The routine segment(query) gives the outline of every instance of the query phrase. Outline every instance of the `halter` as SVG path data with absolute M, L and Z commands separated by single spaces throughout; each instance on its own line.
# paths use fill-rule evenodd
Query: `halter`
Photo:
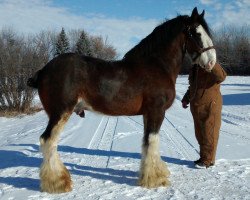
M 215 46 L 212 46 L 204 48 L 200 47 L 200 46 L 195 39 L 190 31 L 190 26 L 188 26 L 185 30 L 186 39 L 185 46 L 185 53 L 187 50 L 187 43 L 190 41 L 194 43 L 195 49 L 194 51 L 197 55 L 193 58 L 192 59 L 194 62 L 200 55 L 201 57 L 201 54 L 211 49 L 215 49 Z

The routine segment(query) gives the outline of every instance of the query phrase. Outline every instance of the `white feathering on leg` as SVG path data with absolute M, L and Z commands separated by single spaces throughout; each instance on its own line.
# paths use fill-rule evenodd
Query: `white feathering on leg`
M 148 142 L 148 146 L 144 145 L 142 148 L 142 156 L 140 172 L 139 185 L 143 186 L 144 187 L 151 188 L 170 185 L 170 183 L 167 179 L 168 176 L 169 178 L 170 173 L 164 161 L 161 159 L 159 151 L 159 135 L 157 134 L 150 134 L 149 137 Z
M 40 139 L 42 154 L 43 152 L 43 162 L 40 168 L 41 190 L 50 193 L 57 193 L 68 192 L 72 190 L 72 184 L 69 172 L 68 171 L 60 159 L 60 158 L 57 151 L 57 144 L 59 135 L 63 128 L 66 121 L 67 121 L 68 117 L 64 116 L 52 130 L 51 132 L 51 136 L 45 142 L 43 138 Z

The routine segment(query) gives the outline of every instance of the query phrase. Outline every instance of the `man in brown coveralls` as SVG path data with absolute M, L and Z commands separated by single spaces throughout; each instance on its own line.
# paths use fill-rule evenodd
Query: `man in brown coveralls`
M 220 83 L 224 81 L 226 77 L 226 73 L 220 65 L 217 62 L 212 69 L 210 68 L 204 69 L 197 65 L 193 65 L 192 69 L 190 70 L 189 77 L 189 83 L 190 85 L 187 91 L 182 100 L 182 104 L 183 108 L 187 108 L 189 103 L 194 122 L 195 134 L 197 140 L 200 147 L 200 159 L 194 162 L 196 165 L 196 167 L 203 168 L 207 168 L 214 165 L 219 134 L 221 123 L 222 97 L 220 91 Z

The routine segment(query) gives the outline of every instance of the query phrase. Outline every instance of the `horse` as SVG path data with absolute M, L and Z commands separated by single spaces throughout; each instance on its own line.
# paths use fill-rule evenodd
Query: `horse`
M 40 185 L 41 191 L 51 193 L 60 193 L 72 191 L 72 183 L 70 174 L 60 159 L 57 149 L 59 136 L 72 113 L 75 112 L 84 118 L 84 110 L 87 110 L 113 116 L 126 115 L 124 116 L 143 115 L 144 133 L 142 141 L 142 154 L 140 166 L 140 171 L 138 183 L 141 187 L 152 188 L 170 185 L 169 177 L 170 173 L 165 162 L 161 158 L 159 150 L 159 131 L 165 115 L 165 111 L 171 106 L 175 98 L 175 85 L 177 77 L 182 65 L 185 53 L 187 52 L 193 62 L 204 68 L 209 64 L 213 66 L 216 61 L 216 51 L 213 45 L 211 34 L 208 26 L 204 18 L 205 11 L 199 14 L 196 6 L 190 15 L 179 15 L 173 19 L 167 20 L 155 28 L 152 32 L 129 51 L 125 55 L 122 59 L 114 61 L 107 61 L 87 56 L 70 53 L 62 54 L 53 59 L 49 62 L 31 78 L 28 79 L 27 83 L 29 87 L 37 88 L 40 99 L 49 119 L 46 129 L 40 137 L 40 145 L 43 156 L 43 161 L 40 168 Z

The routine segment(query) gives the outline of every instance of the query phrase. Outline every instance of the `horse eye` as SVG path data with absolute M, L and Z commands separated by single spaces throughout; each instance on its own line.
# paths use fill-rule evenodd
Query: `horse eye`
M 192 36 L 196 34 L 196 32 L 192 30 L 190 31 L 190 35 L 192 35 Z

